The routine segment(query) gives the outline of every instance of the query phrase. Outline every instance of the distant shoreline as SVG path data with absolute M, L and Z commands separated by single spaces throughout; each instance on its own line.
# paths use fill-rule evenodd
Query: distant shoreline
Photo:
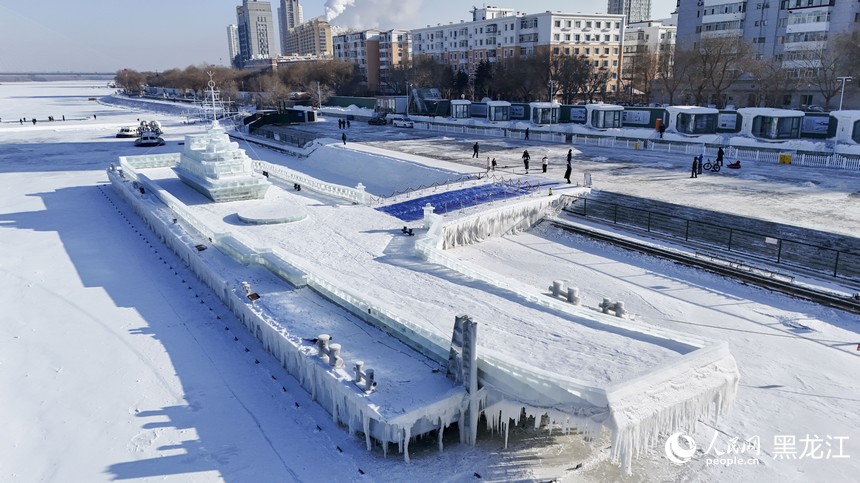
M 39 82 L 79 80 L 101 80 L 105 81 L 114 79 L 115 73 L 0 73 L 0 82 Z

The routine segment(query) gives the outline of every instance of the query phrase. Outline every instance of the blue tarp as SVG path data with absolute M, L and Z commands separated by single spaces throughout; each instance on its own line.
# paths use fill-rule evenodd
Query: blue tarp
M 404 221 L 415 221 L 423 218 L 423 208 L 428 202 L 432 205 L 436 214 L 444 214 L 448 212 L 489 202 L 524 195 L 544 186 L 553 186 L 559 183 L 553 182 L 520 183 L 498 182 L 454 191 L 450 191 L 414 199 L 378 208 L 379 210 L 392 215 Z

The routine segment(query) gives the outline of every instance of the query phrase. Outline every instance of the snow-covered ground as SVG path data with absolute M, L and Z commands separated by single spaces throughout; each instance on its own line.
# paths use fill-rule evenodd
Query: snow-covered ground
M 184 134 L 202 132 L 202 125 L 184 125 L 185 116 L 141 111 L 90 101 L 109 93 L 109 89 L 73 82 L 0 84 L 0 258 L 0 419 L 7 431 L 0 450 L 0 478 L 13 481 L 92 481 L 135 478 L 180 481 L 269 481 L 273 480 L 450 481 L 545 479 L 604 481 L 621 477 L 600 446 L 592 451 L 577 435 L 558 435 L 523 429 L 513 435 L 509 449 L 502 451 L 500 439 L 481 434 L 476 449 L 449 442 L 441 455 L 433 443 L 413 451 L 411 463 L 365 450 L 363 439 L 351 437 L 260 349 L 256 342 L 109 189 L 104 169 L 123 155 L 180 151 Z M 733 413 L 717 422 L 707 421 L 692 435 L 704 453 L 677 467 L 667 460 L 661 448 L 635 462 L 631 480 L 768 481 L 850 481 L 860 469 L 859 393 L 852 378 L 858 363 L 858 323 L 853 316 L 572 236 L 541 224 L 531 231 L 452 250 L 461 259 L 543 290 L 550 280 L 564 279 L 581 287 L 585 305 L 594 307 L 605 296 L 623 300 L 639 321 L 728 342 L 741 370 L 741 386 Z M 590 171 L 597 188 L 703 207 L 729 207 L 731 212 L 848 234 L 860 233 L 857 173 L 773 165 L 747 166 L 741 171 L 689 180 L 687 156 L 590 148 L 576 149 L 575 175 Z M 499 158 L 503 176 L 520 177 L 523 142 L 380 128 L 356 122 L 349 130 L 350 145 L 337 160 L 295 158 L 246 144 L 249 155 L 351 186 L 361 182 L 380 195 L 411 187 L 403 168 L 375 157 L 371 170 L 362 164 L 368 150 L 394 149 L 411 153 L 409 164 L 422 162 L 421 153 L 461 164 L 464 172 L 482 170 L 485 155 Z M 113 137 L 119 126 L 155 118 L 164 125 L 167 146 L 145 150 Z M 725 451 L 732 437 L 760 439 L 762 451 L 753 466 L 708 465 L 708 458 Z M 567 146 L 528 143 L 534 165 L 545 152 L 552 158 L 548 178 L 560 179 Z M 332 121 L 310 127 L 340 137 Z M 482 142 L 482 158 L 469 159 L 474 141 Z M 39 118 L 37 125 L 17 123 L 23 116 Z M 429 170 L 439 171 L 439 161 L 424 159 Z

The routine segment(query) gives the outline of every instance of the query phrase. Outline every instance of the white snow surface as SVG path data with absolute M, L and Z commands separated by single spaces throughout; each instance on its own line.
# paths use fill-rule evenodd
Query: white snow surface
M 474 449 L 449 442 L 442 454 L 432 445 L 412 450 L 411 463 L 365 450 L 364 441 L 339 428 L 242 326 L 108 187 L 104 169 L 120 156 L 177 151 L 184 134 L 200 132 L 201 126 L 185 126 L 181 115 L 159 114 L 168 146 L 143 150 L 114 137 L 117 128 L 154 114 L 89 101 L 110 92 L 94 84 L 66 83 L 8 83 L 0 86 L 0 247 L 0 389 L 0 416 L 6 432 L 0 459 L 0 478 L 11 481 L 102 481 L 116 479 L 187 481 L 317 481 L 322 473 L 337 481 L 468 481 L 477 473 L 492 481 L 556 478 L 567 481 L 604 481 L 622 478 L 604 450 L 609 441 L 587 446 L 578 435 L 513 430 L 508 450 L 486 433 Z M 701 453 L 684 465 L 674 466 L 664 457 L 661 444 L 634 462 L 634 479 L 701 481 L 850 481 L 859 470 L 860 398 L 856 389 L 857 317 L 573 236 L 542 224 L 531 230 L 449 250 L 459 260 L 542 291 L 556 278 L 581 287 L 585 306 L 595 307 L 604 295 L 625 301 L 637 321 L 729 343 L 742 377 L 733 412 L 717 421 L 709 420 L 689 430 L 703 452 L 718 427 L 720 438 L 759 436 L 765 451 L 753 466 L 709 466 Z M 697 206 L 729 207 L 736 213 L 854 235 L 860 232 L 856 172 L 754 164 L 728 176 L 686 181 L 687 155 L 575 147 L 575 176 L 590 170 L 597 187 Z M 438 320 L 446 325 L 464 306 L 453 306 L 451 293 L 464 294 L 459 300 L 499 318 L 517 312 L 517 297 L 495 297 L 496 307 L 469 293 L 472 287 L 418 272 L 410 296 L 392 300 L 384 292 L 386 272 L 368 269 L 372 257 L 387 256 L 389 265 L 410 264 L 405 238 L 378 232 L 371 247 L 354 250 L 327 223 L 345 223 L 380 230 L 383 215 L 353 216 L 350 207 L 309 197 L 318 219 L 291 223 L 284 228 L 336 238 L 322 254 L 288 237 L 279 239 L 282 248 L 313 256 L 315 268 L 362 283 L 381 304 L 398 305 L 426 318 L 439 305 L 451 312 Z M 396 191 L 409 187 L 402 167 L 366 171 L 357 164 L 361 150 L 399 145 L 417 163 L 425 146 L 466 168 L 482 169 L 483 159 L 470 160 L 468 149 L 476 139 L 500 161 L 500 171 L 514 177 L 522 142 L 463 136 L 431 141 L 397 131 L 370 129 L 356 122 L 349 141 L 361 149 L 343 149 L 342 162 L 356 164 L 347 187 L 360 182 Z M 851 459 L 780 459 L 773 457 L 775 435 L 796 435 L 798 441 L 807 435 L 848 436 L 844 451 Z M 591 373 L 610 382 L 627 361 L 646 364 L 662 351 L 613 346 L 607 339 L 605 369 Z M 242 143 L 250 156 L 303 171 L 322 180 L 331 176 L 325 166 Z M 549 342 L 530 339 L 528 330 L 508 324 L 514 343 L 524 349 Z M 529 149 L 544 148 L 560 161 L 568 146 L 532 144 Z M 197 205 L 215 223 L 229 223 L 222 214 Z M 552 162 L 548 176 L 559 179 L 564 164 Z M 339 308 L 320 308 L 328 317 L 343 318 Z M 560 326 L 560 337 L 577 338 L 570 327 Z M 39 118 L 37 125 L 17 123 L 24 116 Z M 426 288 L 429 282 L 450 284 L 447 288 Z M 426 160 L 434 171 L 445 162 Z M 450 330 L 440 326 L 439 335 L 450 338 Z M 69 120 L 47 123 L 48 115 Z

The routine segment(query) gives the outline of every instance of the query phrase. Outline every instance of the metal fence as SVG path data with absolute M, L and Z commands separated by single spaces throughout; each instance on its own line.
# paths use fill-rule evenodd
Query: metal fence
M 582 216 L 642 230 L 660 235 L 708 245 L 715 249 L 755 257 L 767 262 L 797 267 L 840 278 L 860 280 L 860 254 L 806 243 L 777 236 L 749 231 L 665 214 L 633 207 L 579 197 L 575 202 L 568 207 L 567 211 Z
M 717 155 L 717 151 L 721 146 L 725 151 L 725 159 L 738 159 L 744 161 L 756 162 L 779 163 L 781 154 L 790 154 L 790 164 L 803 166 L 845 169 L 860 171 L 860 156 L 786 150 L 745 147 L 736 147 L 719 144 L 711 144 L 671 141 L 649 138 L 632 138 L 608 136 L 574 134 L 572 138 L 572 145 L 591 145 L 603 147 L 642 150 L 670 153 L 681 153 L 691 155 L 701 155 L 715 159 Z

